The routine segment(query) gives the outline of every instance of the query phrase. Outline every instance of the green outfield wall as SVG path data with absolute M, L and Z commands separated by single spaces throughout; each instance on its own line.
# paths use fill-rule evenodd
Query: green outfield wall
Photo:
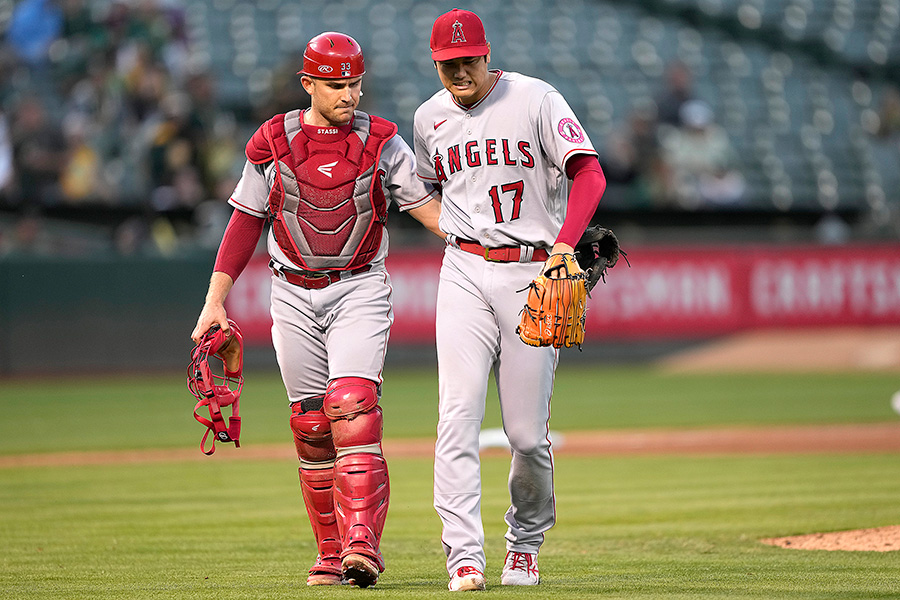
M 0 262 L 0 375 L 89 371 L 96 372 L 136 369 L 163 369 L 185 365 L 192 344 L 189 335 L 202 304 L 215 255 L 203 253 L 181 258 L 123 257 L 70 259 L 55 257 L 4 257 Z

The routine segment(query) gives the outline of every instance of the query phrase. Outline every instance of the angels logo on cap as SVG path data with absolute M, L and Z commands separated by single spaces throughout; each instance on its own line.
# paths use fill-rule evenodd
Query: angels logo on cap
M 486 40 L 484 26 L 480 19 L 474 12 L 458 9 L 454 9 L 436 18 L 432 31 L 430 45 L 432 52 L 432 59 L 436 61 L 445 61 L 463 57 L 486 56 L 489 52 L 489 45 Z
M 451 43 L 465 43 L 466 41 L 465 35 L 462 28 L 462 24 L 458 20 L 454 22 Z

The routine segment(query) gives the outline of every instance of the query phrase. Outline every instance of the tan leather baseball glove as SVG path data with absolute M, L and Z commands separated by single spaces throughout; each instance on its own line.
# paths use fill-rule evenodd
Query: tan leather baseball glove
M 560 253 L 551 255 L 545 263 L 539 276 L 527 287 L 528 293 L 526 304 L 520 313 L 521 321 L 517 329 L 517 333 L 524 343 L 533 346 L 553 346 L 557 348 L 563 347 L 580 346 L 584 338 L 586 299 L 586 278 L 574 255 Z

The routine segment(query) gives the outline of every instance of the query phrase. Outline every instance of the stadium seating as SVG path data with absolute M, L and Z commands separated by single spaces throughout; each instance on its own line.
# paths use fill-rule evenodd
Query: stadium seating
M 505 3 L 496 0 L 480 3 L 479 10 L 492 39 L 494 65 L 543 77 L 558 87 L 581 117 L 599 147 L 608 133 L 625 120 L 632 106 L 652 98 L 662 89 L 666 64 L 680 59 L 693 73 L 697 95 L 710 103 L 734 144 L 749 186 L 749 206 L 783 210 L 862 209 L 869 202 L 883 202 L 884 194 L 873 191 L 891 182 L 896 171 L 896 150 L 868 141 L 863 120 L 886 82 L 856 79 L 846 65 L 884 65 L 900 56 L 898 0 L 663 0 L 643 2 L 521 0 Z M 354 35 L 368 51 L 367 108 L 397 121 L 403 134 L 410 136 L 413 110 L 439 86 L 427 52 L 429 25 L 440 9 L 429 2 L 358 0 L 342 3 L 308 2 L 298 3 L 275 0 L 253 4 L 222 0 L 194 0 L 189 9 L 196 50 L 221 77 L 219 91 L 226 104 L 245 104 L 264 91 L 280 58 L 295 55 L 305 39 L 325 29 L 344 30 Z M 820 41 L 846 61 L 823 65 L 816 55 L 786 42 Z M 751 35 L 736 35 L 735 24 Z M 552 15 L 549 19 L 533 18 L 537 14 Z
M 696 95 L 709 103 L 735 149 L 748 188 L 746 208 L 775 211 L 896 211 L 900 153 L 897 143 L 875 137 L 881 99 L 900 71 L 900 0 L 482 0 L 477 6 L 493 46 L 493 66 L 542 77 L 561 91 L 579 115 L 598 149 L 602 149 L 609 134 L 626 122 L 633 108 L 654 100 L 664 87 L 667 66 L 678 60 L 690 69 Z M 264 102 L 281 72 L 296 69 L 305 41 L 321 31 L 340 30 L 355 36 L 366 50 L 365 109 L 396 121 L 404 138 L 411 141 L 413 110 L 440 87 L 427 48 L 432 21 L 445 7 L 442 3 L 407 0 L 256 0 L 189 0 L 184 6 L 190 65 L 215 75 L 218 102 L 245 115 Z

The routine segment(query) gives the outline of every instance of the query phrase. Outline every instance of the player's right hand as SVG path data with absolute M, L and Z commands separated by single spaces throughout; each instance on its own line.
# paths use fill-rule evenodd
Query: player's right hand
M 225 332 L 226 337 L 230 337 L 231 331 L 224 305 L 212 305 L 206 304 L 202 310 L 198 318 L 197 324 L 191 334 L 191 338 L 196 345 L 211 327 L 218 325 Z

